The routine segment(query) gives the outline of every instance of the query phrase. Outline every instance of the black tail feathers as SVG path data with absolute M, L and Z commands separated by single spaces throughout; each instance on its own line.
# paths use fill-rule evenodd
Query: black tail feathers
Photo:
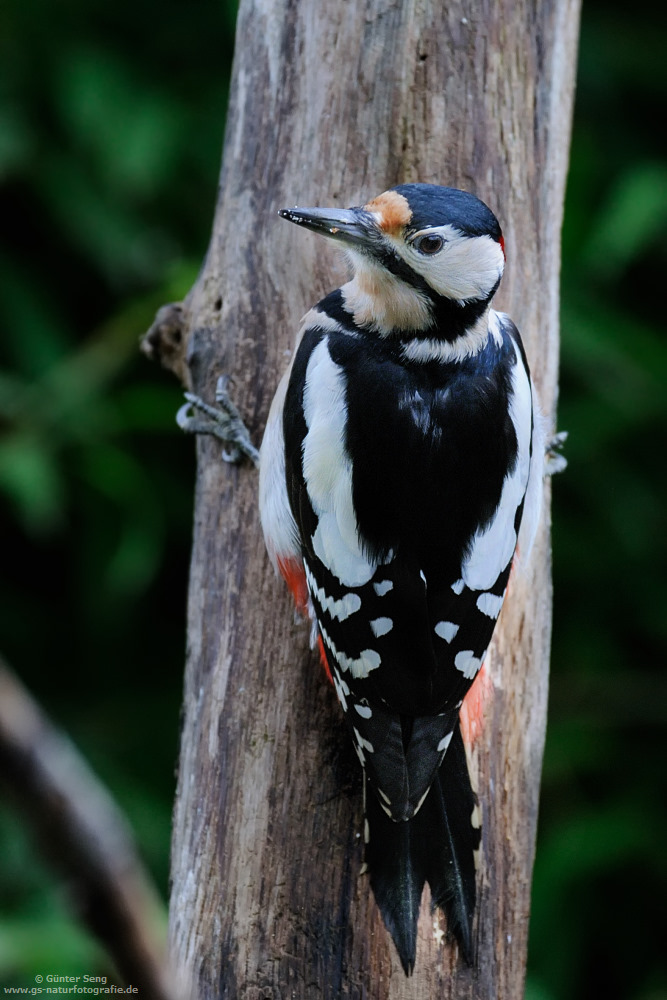
M 438 906 L 446 913 L 448 929 L 458 941 L 465 961 L 471 965 L 473 960 L 472 925 L 475 903 L 475 873 L 474 852 L 480 844 L 480 830 L 471 824 L 475 800 L 468 773 L 464 746 L 457 722 L 449 747 L 426 798 L 418 813 L 407 821 L 394 821 L 386 814 L 372 789 L 368 790 L 366 805 L 369 833 L 366 856 L 373 891 L 387 928 L 393 939 L 406 975 L 414 970 L 419 912 L 424 883 L 430 884 L 433 907 Z

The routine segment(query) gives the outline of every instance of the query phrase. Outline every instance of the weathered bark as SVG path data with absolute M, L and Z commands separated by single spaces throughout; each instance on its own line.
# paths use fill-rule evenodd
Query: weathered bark
M 530 564 L 515 580 L 487 665 L 493 688 L 483 731 L 475 745 L 473 775 L 482 804 L 483 837 L 476 930 L 477 966 L 464 967 L 424 904 L 415 976 L 406 981 L 362 875 L 360 777 L 337 706 L 263 551 L 257 513 L 255 471 L 222 464 L 218 443 L 199 440 L 182 745 L 174 830 L 170 940 L 173 960 L 198 996 L 241 998 L 520 998 L 523 994 L 530 888 L 545 719 L 551 606 L 547 499 L 542 529 Z M 556 388 L 560 230 L 569 141 L 579 0 L 503 0 L 478 4 L 429 0 L 242 0 L 219 200 L 206 264 L 182 311 L 183 350 L 191 388 L 211 402 L 218 374 L 233 374 L 232 392 L 258 441 L 301 314 L 344 276 L 329 245 L 278 220 L 276 209 L 297 203 L 345 206 L 364 202 L 392 184 L 420 179 L 471 189 L 491 205 L 505 230 L 508 266 L 496 305 L 510 312 L 522 331 L 546 415 L 553 419 Z

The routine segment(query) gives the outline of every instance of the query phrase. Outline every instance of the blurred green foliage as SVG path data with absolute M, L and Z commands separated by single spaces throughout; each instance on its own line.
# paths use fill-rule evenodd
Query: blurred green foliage
M 569 430 L 567 472 L 554 481 L 554 627 L 550 705 L 533 894 L 527 1000 L 574 1000 L 600 996 L 608 1000 L 666 1000 L 667 956 L 662 902 L 667 890 L 665 740 L 667 725 L 667 477 L 664 460 L 667 423 L 667 354 L 662 295 L 667 264 L 667 163 L 662 119 L 667 95 L 665 22 L 653 23 L 618 3 L 592 2 L 584 3 L 577 98 L 563 238 L 561 333 L 562 343 L 559 426 Z
M 3 336 L 0 341 L 0 648 L 55 719 L 67 729 L 130 817 L 149 865 L 165 895 L 184 642 L 184 616 L 194 467 L 191 442 L 175 431 L 174 416 L 182 397 L 174 381 L 141 359 L 136 346 L 159 304 L 182 297 L 194 280 L 208 237 L 215 196 L 236 3 L 92 3 L 7 0 L 0 39 L 0 306 Z M 667 161 L 664 154 L 665 30 L 615 1 L 590 0 L 584 7 L 579 83 L 564 236 L 562 325 L 563 351 L 559 427 L 569 430 L 568 471 L 554 483 L 555 612 L 551 702 L 534 891 L 527 1000 L 667 1000 L 667 971 L 659 920 L 666 891 L 664 744 L 667 702 L 665 462 L 667 344 L 661 315 L 667 217 Z M 67 915 L 66 891 L 43 866 L 10 807 L 0 809 L 0 983 L 30 983 L 36 972 L 108 971 L 103 954 Z
M 111 5 L 72 0 L 57 4 L 11 0 L 3 6 L 0 40 L 0 409 L 0 649 L 50 713 L 70 734 L 130 817 L 151 870 L 166 896 L 171 808 L 177 748 L 194 467 L 192 442 L 175 430 L 174 415 L 183 398 L 176 381 L 140 357 L 137 343 L 161 304 L 182 298 L 195 279 L 208 238 L 215 198 L 236 11 L 236 3 L 119 1 Z M 53 879 L 7 806 L 0 813 L 0 984 L 32 983 L 35 973 L 107 970 L 101 952 L 68 916 L 66 888 Z

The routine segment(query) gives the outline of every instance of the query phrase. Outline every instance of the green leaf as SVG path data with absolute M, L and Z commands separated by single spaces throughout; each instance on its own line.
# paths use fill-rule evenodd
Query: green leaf
M 97 172 L 105 187 L 114 188 L 124 195 L 141 196 L 154 193 L 173 175 L 184 128 L 183 110 L 178 103 L 137 76 L 136 67 L 123 62 L 106 48 L 81 46 L 69 48 L 62 53 L 57 95 L 60 111 L 77 145 L 91 154 Z
M 615 278 L 642 253 L 658 242 L 667 224 L 667 167 L 661 163 L 641 163 L 633 166 L 620 176 L 614 185 L 582 250 L 582 260 L 594 273 L 608 280 Z
M 52 454 L 35 439 L 21 434 L 16 434 L 0 442 L 0 491 L 4 491 L 14 504 L 27 532 L 31 534 L 44 534 L 52 530 L 61 523 L 64 511 L 65 487 L 61 473 Z

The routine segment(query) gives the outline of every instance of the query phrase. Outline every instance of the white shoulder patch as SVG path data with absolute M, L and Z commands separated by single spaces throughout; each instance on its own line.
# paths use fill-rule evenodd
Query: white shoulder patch
M 274 568 L 278 571 L 278 559 L 301 558 L 301 548 L 298 529 L 290 508 L 286 484 L 283 421 L 284 403 L 296 353 L 306 329 L 317 328 L 329 331 L 337 331 L 342 329 L 337 321 L 318 309 L 312 307 L 303 317 L 297 334 L 291 360 L 287 370 L 282 376 L 272 401 L 260 450 L 259 485 L 259 505 L 260 517 L 266 548 Z
M 532 454 L 529 479 L 526 494 L 522 521 L 519 532 L 518 547 L 518 561 L 520 566 L 527 563 L 533 546 L 539 525 L 542 506 L 545 451 L 545 430 L 546 420 L 540 409 L 534 386 L 531 381 L 533 404 L 533 419 Z
M 527 489 L 531 462 L 530 457 L 532 406 L 531 384 L 518 348 L 514 345 L 516 363 L 512 370 L 512 394 L 510 402 L 510 414 L 517 438 L 517 457 L 514 470 L 505 477 L 498 507 L 490 524 L 475 533 L 462 568 L 462 579 L 470 589 L 485 591 L 491 589 L 498 577 L 508 565 L 513 555 L 517 541 L 514 525 L 515 515 Z
M 273 566 L 278 572 L 278 559 L 301 558 L 301 551 L 298 529 L 290 508 L 286 485 L 283 422 L 283 408 L 291 370 L 291 366 L 283 376 L 272 402 L 260 450 L 259 483 L 259 504 L 260 518 L 266 547 Z
M 377 565 L 368 560 L 362 551 L 352 497 L 352 467 L 344 445 L 347 416 L 344 372 L 332 359 L 326 337 L 313 350 L 307 365 L 304 393 L 304 416 L 308 430 L 303 443 L 303 473 L 311 504 L 319 521 L 312 540 L 315 554 L 345 586 L 355 587 L 370 582 Z

